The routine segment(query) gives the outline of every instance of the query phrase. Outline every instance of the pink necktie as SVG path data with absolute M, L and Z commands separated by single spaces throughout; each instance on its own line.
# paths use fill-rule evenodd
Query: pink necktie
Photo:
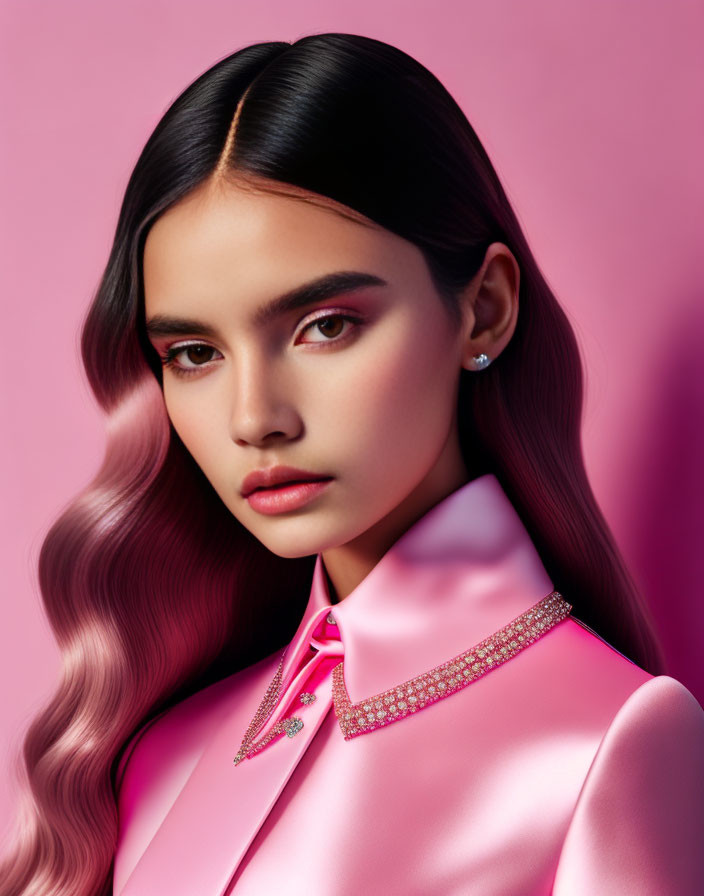
M 284 652 L 278 669 L 246 733 L 241 746 L 234 760 L 236 764 L 246 758 L 252 758 L 284 733 L 293 738 L 306 724 L 299 711 L 301 705 L 309 705 L 317 700 L 314 690 L 325 679 L 330 678 L 332 669 L 340 663 L 344 654 L 343 647 L 333 613 L 326 607 L 313 616 L 297 644 L 290 644 Z

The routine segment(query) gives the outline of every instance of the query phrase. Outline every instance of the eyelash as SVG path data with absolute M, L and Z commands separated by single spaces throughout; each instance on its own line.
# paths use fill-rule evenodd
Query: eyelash
M 162 367 L 171 369 L 176 376 L 183 377 L 188 377 L 199 372 L 199 369 L 207 367 L 208 362 L 191 368 L 180 367 L 176 362 L 177 357 L 188 349 L 202 346 L 216 351 L 206 344 L 198 342 L 191 342 L 184 345 L 169 347 L 161 357 Z M 361 319 L 355 316 L 343 313 L 332 313 L 328 312 L 311 321 L 301 330 L 301 334 L 305 332 L 312 327 L 322 322 L 339 318 L 356 325 L 363 323 Z M 351 330 L 344 335 L 317 343 L 321 345 L 345 341 Z

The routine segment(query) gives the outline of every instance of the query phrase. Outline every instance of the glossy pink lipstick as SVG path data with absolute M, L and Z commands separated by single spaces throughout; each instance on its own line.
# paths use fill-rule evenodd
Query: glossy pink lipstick
M 251 472 L 243 481 L 241 493 L 247 500 L 251 507 L 261 513 L 269 515 L 294 510 L 305 505 L 325 489 L 333 477 L 286 466 L 276 466 Z

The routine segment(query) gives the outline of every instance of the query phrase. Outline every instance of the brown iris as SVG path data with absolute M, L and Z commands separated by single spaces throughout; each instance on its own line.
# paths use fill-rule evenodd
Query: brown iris
M 322 318 L 314 323 L 318 326 L 323 334 L 333 338 L 338 335 L 344 323 L 344 319 L 340 316 Z M 330 328 L 334 331 L 337 326 L 337 332 L 329 332 Z
M 193 345 L 185 348 L 184 350 L 188 360 L 195 364 L 198 364 L 205 361 L 211 360 L 211 358 L 207 357 L 208 353 L 212 353 L 214 351 L 211 347 L 204 345 Z

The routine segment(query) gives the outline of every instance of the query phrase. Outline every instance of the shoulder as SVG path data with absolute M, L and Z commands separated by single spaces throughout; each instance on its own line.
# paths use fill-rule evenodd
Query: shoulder
M 547 675 L 555 675 L 557 668 L 561 679 L 573 698 L 604 707 L 604 722 L 609 722 L 624 701 L 637 689 L 654 676 L 623 654 L 585 623 L 572 615 L 550 632 L 545 640 L 545 670 Z
M 696 892 L 704 879 L 704 860 L 699 846 L 704 828 L 704 711 L 692 693 L 682 683 L 667 675 L 652 676 L 635 689 L 621 705 L 603 736 L 585 780 L 564 841 L 554 883 L 554 896 L 594 893 L 609 894 L 636 892 L 645 896 L 663 893 L 683 894 Z
M 238 715 L 242 716 L 243 734 L 278 663 L 280 650 L 254 664 L 203 689 L 164 711 L 142 727 L 130 740 L 118 767 L 117 780 L 118 835 L 115 858 L 114 883 L 118 893 L 171 808 L 182 788 L 220 725 Z
M 634 801 L 645 791 L 652 795 L 659 784 L 667 783 L 668 789 L 682 781 L 682 773 L 696 770 L 701 774 L 700 789 L 704 786 L 704 711 L 695 697 L 681 682 L 668 675 L 659 675 L 650 678 L 634 691 L 619 709 L 602 740 L 590 771 L 590 776 L 595 779 L 606 774 L 610 775 L 630 769 L 629 773 L 617 776 L 620 791 L 631 790 Z
M 618 650 L 597 632 L 577 617 L 571 615 L 566 619 L 567 624 L 563 630 L 570 643 L 570 649 L 576 658 L 592 661 L 610 669 L 641 683 L 653 677 L 650 673 L 640 667 L 633 661 Z
M 590 777 L 595 778 L 631 768 L 630 774 L 619 776 L 619 789 L 630 788 L 636 798 L 643 784 L 651 793 L 658 783 L 676 784 L 683 769 L 697 770 L 703 775 L 700 784 L 704 788 L 704 711 L 694 695 L 678 680 L 668 675 L 659 675 L 650 678 L 637 688 L 622 705 L 604 735 L 590 770 Z
M 508 662 L 504 692 L 507 713 L 522 711 L 523 705 L 530 705 L 545 722 L 566 733 L 579 732 L 584 756 L 594 755 L 601 739 L 617 712 L 630 695 L 653 676 L 621 653 L 578 619 L 571 615 L 554 626 L 515 658 L 515 667 L 510 670 L 514 660 Z M 502 684 L 500 675 L 495 681 L 497 688 Z

